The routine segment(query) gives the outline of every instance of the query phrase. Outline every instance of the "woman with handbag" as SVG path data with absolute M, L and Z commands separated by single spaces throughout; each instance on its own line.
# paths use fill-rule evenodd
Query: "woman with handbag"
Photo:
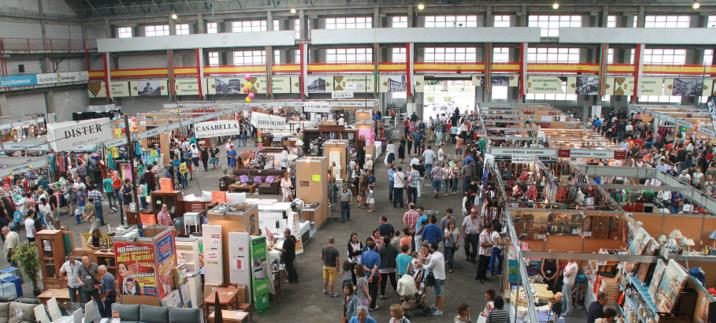
M 356 277 L 357 276 L 355 268 L 359 266 L 355 266 L 360 264 L 360 259 L 364 249 L 364 245 L 360 240 L 357 233 L 352 233 L 350 237 L 349 241 L 347 245 L 348 260 L 351 264 L 351 271 L 352 281 L 354 285 L 358 283 Z
M 454 267 L 454 256 L 455 252 L 459 249 L 459 239 L 460 233 L 456 226 L 454 221 L 450 221 L 445 229 L 444 233 L 445 239 L 444 246 L 444 250 L 448 268 L 448 272 L 452 274 Z

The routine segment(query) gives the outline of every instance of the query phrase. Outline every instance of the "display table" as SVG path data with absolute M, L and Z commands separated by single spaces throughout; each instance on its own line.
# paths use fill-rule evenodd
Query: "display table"
M 249 313 L 244 311 L 221 310 L 223 322 L 230 323 L 243 323 L 249 315 Z M 215 312 L 212 312 L 209 316 L 208 322 L 212 323 L 214 322 Z
M 69 304 L 70 300 L 69 293 L 67 288 L 63 288 L 61 289 L 48 289 L 39 295 L 38 298 L 42 304 L 46 304 L 49 299 L 55 298 L 58 302 L 58 304 L 65 306 Z
M 258 185 L 245 183 L 246 184 L 230 184 L 227 189 L 231 192 L 248 192 L 252 194 L 253 194 L 255 190 Z
M 234 288 L 217 288 L 204 299 L 203 305 L 205 315 L 209 313 L 209 307 L 214 306 L 216 311 L 217 307 L 223 310 L 224 307 L 230 308 L 232 309 L 236 307 L 238 303 L 238 289 Z M 219 304 L 215 304 L 216 294 L 218 294 Z

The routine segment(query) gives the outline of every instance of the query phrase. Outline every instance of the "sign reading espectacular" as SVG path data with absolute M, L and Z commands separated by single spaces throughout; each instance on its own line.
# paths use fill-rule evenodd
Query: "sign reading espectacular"
M 198 123 L 194 125 L 194 132 L 196 138 L 209 138 L 223 136 L 240 135 L 240 127 L 238 121 L 234 120 L 219 120 L 217 121 L 211 121 Z
M 271 115 L 263 113 L 253 112 L 251 114 L 251 122 L 256 128 L 261 129 L 284 130 L 286 127 L 286 121 L 285 117 Z
M 557 150 L 552 148 L 511 148 L 495 147 L 491 149 L 491 154 L 498 156 L 512 156 L 519 155 L 524 156 L 531 155 L 529 156 L 548 157 L 557 157 Z
M 47 138 L 50 148 L 56 151 L 84 151 L 92 148 L 98 144 L 113 139 L 113 128 L 108 118 L 101 118 L 97 119 L 93 119 L 77 122 L 73 121 L 58 123 L 52 123 L 47 125 L 47 129 L 48 133 Z

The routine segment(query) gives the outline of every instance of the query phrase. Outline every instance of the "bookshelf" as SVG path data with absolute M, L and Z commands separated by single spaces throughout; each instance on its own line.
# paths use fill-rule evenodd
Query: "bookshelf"
M 60 269 L 64 262 L 65 254 L 64 233 L 60 230 L 43 230 L 36 233 L 36 241 L 40 263 L 43 285 L 45 289 L 54 288 L 62 288 L 66 287 L 66 280 L 61 277 Z

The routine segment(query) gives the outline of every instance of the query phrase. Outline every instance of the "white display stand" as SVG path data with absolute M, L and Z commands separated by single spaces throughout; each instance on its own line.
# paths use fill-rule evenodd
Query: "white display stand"
M 231 263 L 229 265 L 229 282 L 237 284 L 242 284 L 248 286 L 247 291 L 247 295 L 248 299 L 252 299 L 251 287 L 251 257 L 250 253 L 251 239 L 249 233 L 245 232 L 230 232 L 228 237 L 229 259 Z
M 218 286 L 222 285 L 224 280 L 223 273 L 223 257 L 222 234 L 222 227 L 218 225 L 214 225 L 202 224 L 202 235 L 204 243 L 204 260 L 205 280 L 205 284 Z
M 197 272 L 200 270 L 199 261 L 200 252 L 199 251 L 199 246 L 200 242 L 198 237 L 181 238 L 179 237 L 175 239 L 176 244 L 176 248 L 177 264 L 185 264 L 187 272 Z

